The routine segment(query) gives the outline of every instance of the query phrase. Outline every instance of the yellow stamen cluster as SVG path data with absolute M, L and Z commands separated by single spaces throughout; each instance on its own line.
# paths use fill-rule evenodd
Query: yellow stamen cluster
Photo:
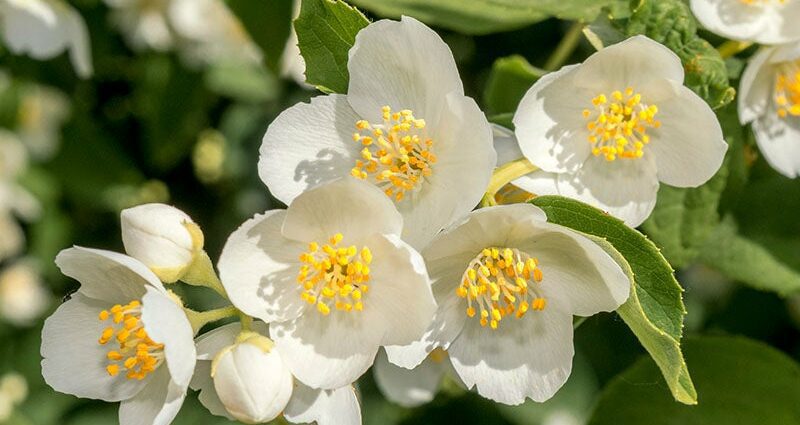
M 790 115 L 794 117 L 800 116 L 800 60 L 792 62 L 788 62 L 780 66 L 780 70 L 776 77 L 774 88 L 774 98 L 777 105 L 777 112 L 780 117 L 784 118 Z
M 126 379 L 132 379 L 141 380 L 156 369 L 164 360 L 164 345 L 154 342 L 148 335 L 141 321 L 141 303 L 135 300 L 125 305 L 114 305 L 110 310 L 104 310 L 99 313 L 98 318 L 101 322 L 109 321 L 111 325 L 104 329 L 98 341 L 100 345 L 116 344 L 116 348 L 112 347 L 107 354 L 109 364 L 105 369 L 110 376 L 117 376 L 123 368 L 127 370 Z
M 587 127 L 589 131 L 588 139 L 592 146 L 592 152 L 594 156 L 602 156 L 609 161 L 613 161 L 618 158 L 626 158 L 631 159 L 643 157 L 643 147 L 649 143 L 650 138 L 647 134 L 647 128 L 659 128 L 662 123 L 654 118 L 658 112 L 657 106 L 643 104 L 641 93 L 636 93 L 632 87 L 628 87 L 623 91 L 613 91 L 609 97 L 604 94 L 599 95 L 592 99 L 594 111 L 587 109 L 583 110 L 583 117 L 588 120 Z
M 384 106 L 382 110 L 383 124 L 371 124 L 364 120 L 357 121 L 355 126 L 358 131 L 353 134 L 353 140 L 362 144 L 361 158 L 351 170 L 351 175 L 364 180 L 371 176 L 386 195 L 398 201 L 402 201 L 408 192 L 418 188 L 425 178 L 431 176 L 432 172 L 431 166 L 437 162 L 437 157 L 432 151 L 434 142 L 426 136 L 424 120 L 415 118 L 411 110 L 402 110 L 398 112 L 392 112 L 390 107 Z
M 512 314 L 521 319 L 530 309 L 540 311 L 546 307 L 546 301 L 537 288 L 543 277 L 541 270 L 538 266 L 538 260 L 516 249 L 491 247 L 483 249 L 481 253 L 471 261 L 462 278 L 462 282 L 455 291 L 458 296 L 467 300 L 466 314 L 470 317 L 479 316 L 481 326 L 496 329 L 503 318 Z
M 360 251 L 353 245 L 345 247 L 339 245 L 343 239 L 343 234 L 337 233 L 329 239 L 328 243 L 321 246 L 316 242 L 311 242 L 308 247 L 308 251 L 300 254 L 300 262 L 305 263 L 301 267 L 296 280 L 303 288 L 301 298 L 310 304 L 315 304 L 318 311 L 324 315 L 330 314 L 332 307 L 338 310 L 348 312 L 353 310 L 358 311 L 363 310 L 362 296 L 369 291 L 370 267 L 372 260 L 372 253 L 368 247 L 363 247 Z

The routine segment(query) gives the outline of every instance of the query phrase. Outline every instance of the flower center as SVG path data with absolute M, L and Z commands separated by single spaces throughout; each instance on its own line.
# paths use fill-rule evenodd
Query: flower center
M 483 249 L 481 253 L 471 261 L 462 278 L 462 284 L 455 290 L 458 296 L 467 300 L 466 314 L 470 317 L 479 314 L 481 327 L 489 325 L 492 329 L 496 329 L 503 317 L 514 314 L 518 318 L 522 318 L 529 309 L 541 311 L 546 307 L 546 301 L 537 288 L 542 279 L 542 273 L 537 260 L 516 249 L 491 247 Z
M 114 305 L 110 310 L 104 310 L 99 313 L 98 318 L 101 322 L 109 321 L 110 325 L 102 333 L 98 341 L 99 345 L 116 345 L 116 349 L 112 346 L 106 355 L 109 363 L 106 370 L 110 376 L 117 376 L 123 368 L 127 370 L 126 378 L 141 380 L 156 369 L 164 360 L 164 345 L 154 342 L 148 335 L 141 321 L 141 303 L 135 300 L 125 305 Z
M 777 112 L 780 117 L 784 118 L 790 115 L 795 117 L 800 116 L 800 59 L 793 62 L 788 62 L 780 65 L 778 74 L 777 74 L 774 87 L 774 98 L 777 105 Z
M 348 312 L 354 310 L 359 311 L 363 310 L 362 298 L 369 290 L 367 283 L 370 278 L 369 265 L 373 259 L 369 247 L 362 247 L 360 251 L 353 245 L 345 247 L 339 245 L 343 238 L 342 233 L 337 233 L 329 239 L 327 243 L 321 246 L 316 242 L 309 243 L 308 250 L 300 255 L 300 262 L 305 263 L 301 267 L 296 280 L 303 288 L 301 298 L 310 304 L 315 304 L 318 311 L 324 315 L 330 314 L 332 306 L 338 310 Z
M 399 202 L 403 200 L 407 193 L 420 187 L 425 178 L 432 174 L 431 166 L 438 160 L 432 150 L 434 142 L 426 136 L 424 119 L 416 119 L 410 109 L 392 113 L 389 106 L 383 106 L 382 111 L 383 124 L 371 124 L 364 120 L 357 121 L 355 126 L 358 131 L 352 135 L 355 142 L 360 142 L 364 147 L 361 152 L 361 158 L 351 170 L 351 175 L 364 180 L 371 176 L 379 187 L 390 197 Z
M 650 142 L 650 138 L 647 134 L 647 128 L 657 128 L 661 127 L 661 122 L 655 119 L 658 109 L 656 105 L 647 105 L 641 102 L 641 93 L 636 93 L 632 87 L 628 87 L 623 92 L 618 90 L 611 92 L 610 99 L 604 94 L 600 94 L 591 100 L 595 111 L 588 109 L 583 110 L 583 117 L 588 120 L 587 127 L 589 131 L 588 139 L 592 146 L 592 152 L 594 156 L 602 156 L 609 161 L 613 161 L 618 158 L 639 158 L 643 156 L 643 147 Z

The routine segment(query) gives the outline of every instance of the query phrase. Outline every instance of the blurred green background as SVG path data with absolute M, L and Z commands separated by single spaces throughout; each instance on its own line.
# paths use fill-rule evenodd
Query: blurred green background
M 31 214 L 5 214 L 21 225 L 26 239 L 23 251 L 6 254 L 0 263 L 0 376 L 9 388 L 26 389 L 11 405 L 5 424 L 116 424 L 116 406 L 54 393 L 41 379 L 39 350 L 42 321 L 78 284 L 60 274 L 52 261 L 58 251 L 73 244 L 122 251 L 119 229 L 119 210 L 145 202 L 165 202 L 184 210 L 205 230 L 207 252 L 216 259 L 227 236 L 254 213 L 283 206 L 271 196 L 257 176 L 258 149 L 266 127 L 284 109 L 319 93 L 281 73 L 281 57 L 290 33 L 291 0 L 229 1 L 231 8 L 245 18 L 245 26 L 262 30 L 250 36 L 263 52 L 263 63 L 237 63 L 224 60 L 202 64 L 192 63 L 175 50 L 132 49 L 110 17 L 111 9 L 101 0 L 77 0 L 72 3 L 88 25 L 95 73 L 89 80 L 77 79 L 66 54 L 44 62 L 12 54 L 0 45 L 0 128 L 25 142 L 30 162 L 14 181 L 33 195 L 42 208 Z M 442 423 L 579 425 L 587 422 L 603 388 L 646 353 L 616 314 L 603 314 L 590 318 L 577 329 L 574 373 L 555 398 L 543 404 L 529 403 L 516 407 L 499 406 L 447 385 L 432 404 L 416 409 L 403 409 L 383 399 L 369 374 L 359 382 L 365 424 Z M 678 278 L 686 290 L 686 335 L 738 334 L 766 343 L 796 359 L 800 354 L 800 299 L 746 288 L 705 266 L 696 263 L 680 270 Z M 740 231 L 795 271 L 800 270 L 800 180 L 790 180 L 776 174 L 758 157 L 751 139 L 743 144 L 738 155 L 747 160 L 747 175 L 725 193 L 722 204 L 739 225 Z M 512 96 L 504 104 L 485 100 L 493 67 L 497 59 L 516 54 L 542 68 L 572 23 L 551 18 L 508 31 L 471 36 L 435 27 L 453 50 L 468 95 L 477 99 L 489 115 L 512 112 L 517 100 Z M 191 394 L 175 424 L 212 424 L 229 422 L 208 414 Z M 214 307 L 218 299 L 204 289 L 183 291 L 194 308 Z M 583 39 L 573 52 L 569 62 L 579 62 L 595 50 Z M 669 400 L 668 393 L 657 371 L 642 378 Z M 523 77 L 509 82 L 521 93 L 532 83 Z M 15 301 L 32 310 L 32 319 L 13 311 Z M 687 354 L 690 371 L 696 358 L 691 340 Z M 727 62 L 735 76 L 743 61 L 734 59 Z M 0 226 L 0 238 L 10 241 L 12 231 Z M 700 391 L 704 386 L 697 374 L 694 379 Z M 43 134 L 30 137 L 31 127 Z M 722 41 L 704 33 L 715 44 Z M 20 374 L 27 384 L 19 386 Z

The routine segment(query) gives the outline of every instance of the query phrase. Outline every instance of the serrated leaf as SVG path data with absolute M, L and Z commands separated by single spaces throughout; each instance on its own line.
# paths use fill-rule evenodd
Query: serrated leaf
M 800 291 L 800 273 L 789 267 L 778 260 L 764 247 L 738 234 L 736 227 L 732 220 L 726 220 L 717 227 L 702 248 L 700 258 L 706 264 L 720 271 L 730 278 L 741 282 L 758 289 L 772 291 L 785 295 Z
M 604 7 L 612 7 L 616 10 L 621 5 L 626 4 L 626 0 L 597 0 L 589 2 L 584 0 L 410 0 L 351 0 L 354 4 L 382 16 L 397 18 L 403 15 L 412 16 L 430 25 L 439 26 L 467 34 L 484 34 L 515 29 L 552 17 L 568 20 L 590 21 L 597 17 Z
M 269 2 L 248 0 L 226 0 L 227 4 L 243 25 L 253 41 L 264 52 L 264 60 L 271 69 L 277 70 L 284 47 L 291 30 L 292 6 L 293 0 L 269 0 Z
M 498 59 L 494 62 L 484 93 L 484 103 L 489 113 L 494 114 L 511 112 L 515 111 L 519 102 L 527 91 L 545 72 L 531 65 L 523 56 L 513 55 Z
M 593 207 L 571 199 L 558 196 L 540 196 L 530 202 L 546 211 L 549 221 L 607 240 L 620 255 L 612 254 L 634 282 L 629 300 L 617 311 L 658 365 L 675 399 L 686 404 L 696 404 L 697 396 L 680 350 L 680 342 L 685 311 L 682 299 L 682 290 L 675 278 L 671 267 L 660 253 L 657 247 L 642 234 L 627 226 L 621 221 Z
M 302 0 L 300 13 L 295 23 L 295 28 L 298 38 L 298 45 L 306 65 L 306 82 L 327 92 L 346 93 L 349 80 L 349 74 L 347 66 L 349 49 L 354 45 L 356 33 L 369 24 L 366 17 L 359 11 L 340 0 Z
M 729 84 L 726 66 L 718 52 L 705 40 L 697 36 L 697 26 L 688 5 L 680 0 L 644 0 L 638 4 L 627 22 L 625 33 L 628 37 L 639 34 L 643 34 L 665 45 L 678 55 L 682 61 L 686 73 L 685 84 L 699 95 L 713 108 L 720 108 L 734 99 L 735 91 Z
M 647 357 L 642 359 L 612 380 L 602 393 L 589 425 L 708 425 L 737 424 L 780 425 L 800 423 L 800 365 L 783 353 L 765 344 L 739 337 L 703 337 L 699 338 L 687 338 L 684 345 L 687 360 L 694 371 L 694 379 L 701 396 L 698 406 L 683 406 L 670 401 L 668 390 L 657 382 L 658 369 Z

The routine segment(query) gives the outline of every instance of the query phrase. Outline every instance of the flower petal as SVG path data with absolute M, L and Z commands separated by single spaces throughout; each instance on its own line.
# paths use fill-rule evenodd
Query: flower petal
M 516 135 L 521 151 L 530 162 L 548 172 L 563 172 L 577 169 L 584 160 L 590 155 L 591 147 L 587 140 L 588 134 L 582 112 L 597 93 L 590 92 L 576 88 L 575 77 L 580 65 L 570 65 L 542 77 L 528 90 L 520 102 L 513 119 Z
M 774 108 L 770 108 L 763 117 L 754 121 L 752 127 L 759 149 L 769 164 L 776 170 L 786 177 L 793 178 L 800 176 L 800 132 L 800 119 L 794 118 L 781 119 Z
M 353 141 L 352 136 L 355 130 L 355 122 L 361 119 L 351 108 L 344 95 L 315 96 L 309 103 L 299 103 L 284 111 L 271 123 L 264 136 L 260 150 L 259 175 L 275 197 L 287 204 L 304 191 L 325 182 L 350 175 L 350 171 L 360 157 L 361 145 Z
M 308 248 L 304 245 L 287 239 L 282 236 L 281 231 L 286 215 L 286 210 L 271 210 L 262 215 L 258 215 L 247 221 L 238 229 L 231 234 L 222 252 L 218 265 L 221 280 L 232 303 L 246 314 L 259 318 L 267 322 L 289 320 L 298 316 L 306 306 L 300 296 L 302 288 L 295 282 L 300 265 L 297 256 Z
M 373 372 L 377 386 L 387 399 L 407 408 L 415 407 L 431 401 L 435 396 L 444 373 L 443 365 L 428 358 L 417 367 L 411 370 L 391 364 L 388 360 L 385 352 L 380 351 L 376 359 Z
M 793 1 L 775 5 L 766 3 L 752 4 L 736 1 L 704 0 L 691 0 L 691 9 L 701 24 L 710 31 L 727 38 L 743 41 L 749 41 L 764 44 L 778 44 L 800 39 L 800 28 L 795 24 L 800 17 L 800 4 Z
M 453 92 L 463 95 L 463 89 L 452 53 L 449 48 L 435 32 L 414 18 L 403 16 L 400 21 L 381 20 L 369 25 L 358 33 L 349 54 L 348 68 L 350 76 L 347 98 L 353 108 L 363 117 L 372 122 L 381 122 L 381 108 L 388 105 L 394 110 L 411 109 L 418 118 L 424 119 L 431 125 L 436 125 L 444 108 L 447 94 Z
M 529 221 L 524 229 L 518 227 L 512 236 L 514 240 L 510 244 L 538 259 L 544 277 L 541 286 L 542 292 L 554 302 L 563 307 L 566 312 L 580 316 L 589 316 L 602 311 L 613 311 L 628 299 L 630 288 L 630 281 L 617 263 L 599 246 L 589 239 L 570 229 L 554 224 Z
M 61 251 L 56 258 L 55 262 L 64 274 L 80 282 L 81 286 L 79 292 L 89 297 L 106 301 L 111 304 L 126 304 L 132 300 L 140 300 L 145 293 L 145 289 L 148 285 L 161 291 L 165 291 L 159 279 L 143 264 L 129 256 L 109 251 L 79 247 L 73 247 Z
M 164 344 L 165 361 L 170 373 L 172 382 L 185 390 L 188 386 L 194 370 L 196 355 L 192 327 L 182 308 L 168 296 L 152 288 L 147 288 L 147 292 L 142 299 L 142 315 L 141 319 L 149 336 L 154 342 Z
M 312 189 L 303 193 L 292 202 L 287 211 L 282 230 L 283 235 L 288 238 L 306 243 L 312 241 L 323 242 L 337 233 L 343 233 L 345 244 L 357 243 L 363 239 L 375 234 L 388 234 L 399 235 L 403 227 L 403 219 L 392 202 L 380 189 L 369 183 L 350 177 L 346 177 Z
M 213 415 L 224 417 L 232 421 L 236 419 L 228 413 L 228 412 L 217 394 L 211 374 L 211 361 L 198 361 L 195 370 L 190 387 L 194 390 L 199 391 L 198 399 L 205 408 Z
M 431 130 L 434 143 L 434 151 L 439 160 L 432 166 L 432 175 L 426 178 L 418 192 L 398 203 L 397 207 L 404 218 L 403 239 L 416 248 L 421 250 L 442 229 L 473 209 L 480 201 L 490 180 L 496 161 L 496 154 L 492 145 L 491 128 L 483 113 L 472 99 L 455 93 L 450 93 L 447 97 L 447 108 L 443 113 L 439 126 Z
M 315 422 L 319 425 L 358 425 L 362 423 L 359 403 L 353 387 L 349 385 L 333 390 L 316 390 L 297 382 L 295 388 L 284 414 L 286 420 L 293 423 L 311 423 Z
M 539 170 L 534 172 L 524 175 L 512 181 L 512 184 L 530 193 L 538 195 L 559 195 L 557 183 L 560 174 Z
M 747 66 L 741 76 L 738 95 L 738 110 L 740 122 L 745 123 L 751 122 L 765 113 L 771 100 L 773 87 L 774 71 L 768 60 L 775 51 L 775 47 L 764 47 L 749 59 Z
M 524 157 L 523 155 L 513 131 L 497 124 L 491 123 L 493 142 L 493 146 L 497 154 L 497 168 L 507 163 Z
M 559 310 L 557 305 L 549 305 L 544 311 L 531 312 L 520 319 L 501 324 L 496 330 L 480 326 L 477 320 L 470 320 L 463 332 L 451 345 L 448 351 L 455 370 L 469 389 L 477 385 L 477 392 L 482 396 L 501 403 L 512 405 L 521 404 L 527 397 L 539 402 L 547 401 L 566 381 L 571 371 L 574 352 L 572 318 L 569 313 Z
M 126 379 L 123 373 L 112 378 L 106 371 L 108 346 L 98 344 L 98 339 L 108 324 L 98 320 L 99 312 L 109 307 L 108 303 L 90 298 L 79 292 L 57 308 L 53 315 L 46 319 L 42 332 L 41 354 L 43 358 L 42 363 L 42 374 L 47 384 L 57 391 L 85 398 L 97 399 L 110 402 L 128 399 L 137 394 L 151 378 L 142 381 Z
M 159 368 L 149 380 L 146 387 L 133 398 L 123 401 L 120 406 L 119 413 L 119 419 L 120 425 L 169 425 L 177 415 L 182 405 L 186 395 L 186 387 L 172 381 L 166 368 Z
M 679 94 L 676 98 L 660 103 L 658 116 L 662 126 L 652 133 L 652 141 L 645 149 L 651 149 L 658 169 L 657 174 L 659 181 L 677 187 L 696 187 L 708 181 L 720 168 L 728 146 L 724 140 L 722 130 L 716 116 L 709 106 L 694 92 L 682 85 L 669 81 Z
M 656 168 L 652 156 L 645 152 L 644 157 L 634 160 L 621 159 L 610 162 L 601 157 L 590 157 L 581 169 L 574 174 L 563 173 L 558 175 L 558 190 L 561 195 L 574 198 L 604 210 L 625 222 L 628 226 L 637 227 L 649 216 L 655 205 L 659 184 L 656 175 Z

